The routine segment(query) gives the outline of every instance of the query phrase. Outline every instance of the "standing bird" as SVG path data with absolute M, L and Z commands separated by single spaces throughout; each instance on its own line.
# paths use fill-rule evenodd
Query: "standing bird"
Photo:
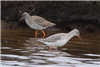
M 44 35 L 43 37 L 47 36 L 46 35 L 44 31 L 42 30 L 52 26 L 57 25 L 55 24 L 50 22 L 43 18 L 39 16 L 31 16 L 26 12 L 25 11 L 22 15 L 22 18 L 18 21 L 22 21 L 20 20 L 25 19 L 26 22 L 29 27 L 33 29 L 36 29 L 35 37 L 37 37 L 38 30 L 41 30 Z
M 75 29 L 70 32 L 68 33 L 59 33 L 55 34 L 43 39 L 38 39 L 37 41 L 41 42 L 45 44 L 50 47 L 49 49 L 52 50 L 51 48 L 54 47 L 61 47 L 67 43 L 72 37 L 77 36 L 83 41 L 81 37 L 79 36 L 80 34 L 78 30 L 79 29 Z

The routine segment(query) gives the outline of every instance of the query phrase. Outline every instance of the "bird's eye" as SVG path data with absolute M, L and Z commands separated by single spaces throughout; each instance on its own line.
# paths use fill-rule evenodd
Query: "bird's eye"
M 77 32 L 76 32 L 77 34 L 79 33 Z

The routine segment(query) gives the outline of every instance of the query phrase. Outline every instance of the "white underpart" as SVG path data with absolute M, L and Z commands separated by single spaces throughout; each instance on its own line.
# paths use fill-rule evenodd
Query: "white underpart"
M 47 46 L 60 47 L 61 47 L 66 44 L 66 40 L 59 40 L 55 42 L 44 42 Z

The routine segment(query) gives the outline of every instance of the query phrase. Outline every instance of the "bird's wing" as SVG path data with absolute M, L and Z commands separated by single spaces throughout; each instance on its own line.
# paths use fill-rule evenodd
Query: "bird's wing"
M 42 41 L 47 42 L 55 42 L 63 38 L 62 37 L 62 36 L 66 36 L 62 33 L 58 34 L 56 34 L 48 37 L 42 40 Z
M 52 26 L 55 25 L 55 24 L 48 21 L 41 17 L 37 16 L 33 16 L 34 19 L 33 19 L 35 23 L 36 23 L 41 26 L 46 27 Z

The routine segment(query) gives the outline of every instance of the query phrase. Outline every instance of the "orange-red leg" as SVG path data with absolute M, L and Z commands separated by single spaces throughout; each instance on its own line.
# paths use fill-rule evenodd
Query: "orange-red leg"
M 44 35 L 43 37 L 44 39 L 46 35 L 44 31 L 42 30 L 41 30 Z
M 37 39 L 38 30 L 36 30 L 35 36 Z
M 54 46 L 50 46 L 49 48 L 52 52 L 52 47 Z

